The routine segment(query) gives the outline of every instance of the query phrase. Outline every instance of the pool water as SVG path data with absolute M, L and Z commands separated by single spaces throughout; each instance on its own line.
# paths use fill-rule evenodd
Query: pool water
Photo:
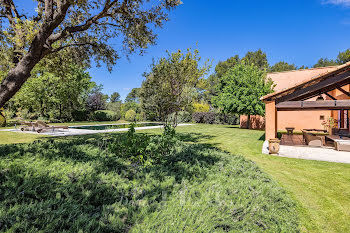
M 77 129 L 96 130 L 103 130 L 118 129 L 127 128 L 131 125 L 129 124 L 120 124 L 116 125 L 100 125 L 82 126 L 72 126 L 68 128 Z M 163 124 L 157 123 L 137 123 L 136 125 L 135 123 L 135 128 L 138 127 L 155 126 L 159 126 Z

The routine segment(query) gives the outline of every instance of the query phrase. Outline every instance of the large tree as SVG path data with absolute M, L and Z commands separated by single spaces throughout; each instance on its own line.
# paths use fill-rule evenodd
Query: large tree
M 151 66 L 151 70 L 149 73 L 145 73 L 146 80 L 143 82 L 140 93 L 141 104 L 146 114 L 150 114 L 155 113 L 160 120 L 166 125 L 171 125 L 176 128 L 177 122 L 177 113 L 192 105 L 193 98 L 195 93 L 195 89 L 209 68 L 209 67 L 206 61 L 203 66 L 200 67 L 201 59 L 197 50 L 192 51 L 188 48 L 187 53 L 183 53 L 180 49 L 178 52 L 170 53 L 168 52 L 167 56 L 155 61 Z M 168 117 L 172 114 L 174 114 L 173 118 Z
M 242 115 L 247 115 L 248 117 L 247 127 L 250 127 L 250 115 L 264 115 L 265 112 L 264 105 L 260 99 L 263 96 L 273 91 L 273 84 L 272 80 L 266 78 L 266 72 L 260 69 L 256 66 L 252 64 L 246 65 L 242 63 L 229 70 L 222 78 L 218 86 L 218 96 L 213 97 L 213 103 L 225 113 L 236 113 Z
M 313 66 L 314 68 L 325 67 L 330 66 L 334 66 L 338 65 L 337 61 L 332 59 L 324 58 L 320 58 L 317 63 Z
M 155 44 L 156 35 L 152 29 L 156 26 L 160 27 L 168 18 L 166 12 L 180 4 L 180 0 L 167 0 L 155 1 L 151 3 L 147 0 L 36 0 L 37 6 L 33 14 L 25 14 L 20 11 L 14 0 L 0 0 L 0 22 L 1 30 L 0 34 L 1 48 L 10 51 L 10 55 L 5 55 L 13 62 L 7 66 L 1 66 L 2 69 L 7 69 L 7 73 L 0 86 L 0 108 L 17 92 L 30 76 L 33 68 L 42 60 L 65 50 L 76 55 L 76 61 L 89 63 L 93 57 L 98 65 L 102 62 L 106 63 L 108 68 L 112 67 L 120 56 L 117 50 L 110 46 L 110 39 L 121 41 L 123 50 L 127 53 L 138 51 L 142 54 L 149 44 Z
M 269 72 L 281 72 L 285 71 L 296 70 L 297 68 L 294 64 L 290 64 L 286 62 L 282 61 L 280 62 L 278 62 L 269 68 Z
M 242 62 L 243 60 L 245 64 L 250 65 L 254 65 L 260 69 L 263 70 L 268 68 L 269 66 L 266 53 L 260 49 L 254 52 L 249 51 L 242 59 Z

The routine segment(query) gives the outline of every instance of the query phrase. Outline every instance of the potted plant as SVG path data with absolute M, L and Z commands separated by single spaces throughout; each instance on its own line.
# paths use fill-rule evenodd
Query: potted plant
M 270 139 L 269 142 L 269 154 L 278 154 L 280 147 L 280 140 L 277 138 L 273 138 L 275 139 Z
M 329 135 L 332 135 L 333 134 L 332 129 L 336 127 L 337 127 L 337 119 L 336 121 L 333 117 L 329 117 L 327 120 L 322 122 L 322 124 L 324 128 L 324 129 L 328 131 Z

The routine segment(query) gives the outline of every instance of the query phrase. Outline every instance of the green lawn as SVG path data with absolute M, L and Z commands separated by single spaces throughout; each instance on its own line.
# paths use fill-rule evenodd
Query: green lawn
M 37 139 L 50 137 L 51 136 L 36 134 L 26 134 L 22 133 L 4 132 L 0 131 L 0 144 L 24 143 L 26 143 L 31 142 Z M 77 122 L 59 123 L 55 123 L 51 125 L 66 125 L 70 126 L 81 125 L 86 125 L 107 124 L 127 123 L 127 121 L 121 120 L 120 120 L 119 121 L 115 121 L 97 122 L 87 122 L 89 121 L 83 122 Z M 1 128 L 0 126 L 0 129 L 12 129 L 15 127 L 9 127 Z
M 179 127 L 177 132 L 197 134 L 199 142 L 208 143 L 227 151 L 236 154 L 240 154 L 247 158 L 252 160 L 290 192 L 291 195 L 300 202 L 299 211 L 303 226 L 303 230 L 310 232 L 350 232 L 350 164 L 344 164 L 314 161 L 278 157 L 263 155 L 261 153 L 264 132 L 241 129 L 231 126 L 209 125 L 198 125 L 190 127 Z
M 270 175 L 287 190 L 294 199 L 298 201 L 299 205 L 298 209 L 302 224 L 302 230 L 310 232 L 350 232 L 350 165 L 324 162 L 293 159 L 264 155 L 261 154 L 261 150 L 264 132 L 241 129 L 232 126 L 214 125 L 194 125 L 196 126 L 178 127 L 177 132 L 183 135 L 184 140 L 203 143 L 211 145 L 234 154 L 239 154 L 253 161 L 261 168 Z M 159 130 L 148 130 L 149 133 L 159 133 Z M 4 137 L 3 132 L 0 132 L 0 138 Z M 13 139 L 18 140 L 19 136 L 15 135 Z M 28 139 L 29 142 L 34 139 Z

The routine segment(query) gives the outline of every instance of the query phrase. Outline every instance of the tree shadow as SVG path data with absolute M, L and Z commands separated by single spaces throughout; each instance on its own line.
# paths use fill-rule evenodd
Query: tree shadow
M 125 158 L 115 156 L 107 149 L 109 144 L 115 140 L 123 140 L 125 133 L 118 134 L 88 135 L 69 138 L 50 138 L 43 140 L 38 140 L 29 144 L 0 145 L 0 160 L 6 160 L 6 163 L 0 163 L 0 197 L 1 203 L 0 210 L 8 214 L 0 217 L 0 224 L 4 230 L 10 229 L 21 232 L 42 230 L 51 232 L 72 231 L 78 231 L 127 232 L 133 224 L 152 212 L 159 206 L 166 195 L 170 195 L 183 181 L 189 182 L 200 179 L 205 179 L 208 170 L 222 159 L 208 150 L 215 145 L 206 143 L 192 144 L 203 139 L 209 139 L 213 137 L 201 134 L 178 134 L 179 138 L 187 143 L 179 142 L 174 153 L 166 156 L 157 163 L 146 167 L 136 164 Z M 18 206 L 13 209 L 14 205 Z

